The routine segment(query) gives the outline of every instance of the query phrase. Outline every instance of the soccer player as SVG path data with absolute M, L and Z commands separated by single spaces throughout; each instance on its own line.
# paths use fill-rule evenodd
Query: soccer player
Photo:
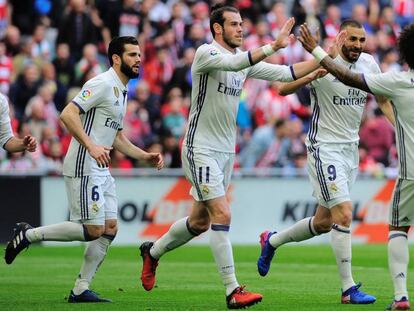
M 355 181 L 357 175 L 359 162 L 358 155 L 359 128 L 364 108 L 367 98 L 367 93 L 350 87 L 343 84 L 330 74 L 324 76 L 319 70 L 305 77 L 281 86 L 281 92 L 290 93 L 313 80 L 311 84 L 311 105 L 313 110 L 310 127 L 306 138 L 308 171 L 313 190 L 313 195 L 318 201 L 318 205 L 315 215 L 301 220 L 286 230 L 279 232 L 264 231 L 260 236 L 261 254 L 257 262 L 259 274 L 264 276 L 268 273 L 272 259 L 277 248 L 286 243 L 303 241 L 332 230 L 331 235 L 331 242 L 339 271 L 342 288 L 341 303 L 362 304 L 374 303 L 376 298 L 359 290 L 361 284 L 356 284 L 352 276 L 351 259 L 352 255 L 350 227 L 352 218 L 352 203 L 350 197 L 350 190 Z M 339 50 L 338 54 L 334 61 L 348 67 L 357 72 L 380 73 L 379 67 L 372 56 L 362 52 L 364 48 L 366 39 L 365 30 L 361 24 L 353 20 L 345 20 L 339 28 L 347 31 L 347 36 Z M 391 104 L 383 97 L 378 97 L 377 102 L 386 115 L 393 121 Z
M 30 135 L 25 136 L 23 139 L 17 138 L 13 135 L 9 113 L 9 109 L 8 102 L 7 98 L 2 94 L 0 94 L 0 144 L 6 151 L 11 152 L 19 152 L 27 150 L 27 151 L 32 152 L 36 151 L 37 143 L 36 138 Z
M 192 212 L 190 216 L 179 220 L 172 225 L 167 233 L 154 243 L 145 241 L 140 247 L 143 264 L 141 278 L 143 287 L 148 291 L 152 289 L 155 283 L 155 274 L 159 259 L 165 253 L 182 245 L 211 228 L 210 239 L 210 246 L 226 291 L 228 308 L 243 308 L 261 301 L 262 296 L 245 290 L 238 282 L 236 278 L 231 244 L 229 238 L 231 214 L 229 204 L 226 198 L 226 192 L 230 181 L 234 160 L 236 133 L 236 118 L 240 96 L 245 79 L 250 77 L 269 80 L 292 81 L 295 77 L 301 77 L 318 67 L 317 61 L 313 61 L 287 66 L 275 65 L 259 62 L 276 51 L 288 45 L 291 30 L 294 24 L 294 18 L 290 19 L 285 23 L 276 40 L 269 44 L 243 53 L 238 49 L 242 44 L 243 37 L 242 20 L 238 10 L 230 6 L 214 6 L 211 11 L 210 28 L 215 40 L 210 44 L 205 44 L 198 48 L 191 68 L 193 85 L 191 106 L 188 129 L 184 138 L 182 153 L 183 168 L 186 176 L 192 185 L 190 192 L 194 199 Z
M 105 258 L 107 251 L 117 232 L 117 201 L 114 181 L 108 168 L 110 161 L 109 151 L 113 148 L 133 158 L 148 161 L 160 170 L 163 166 L 163 159 L 160 153 L 148 153 L 133 145 L 123 133 L 123 120 L 126 111 L 127 97 L 127 84 L 130 79 L 138 77 L 140 62 L 140 50 L 136 38 L 128 36 L 114 38 L 110 43 L 108 50 L 108 56 L 111 68 L 107 71 L 87 81 L 75 98 L 66 106 L 61 115 L 61 119 L 73 136 L 68 152 L 65 158 L 63 171 L 70 208 L 70 221 L 41 227 L 33 228 L 28 223 L 18 223 L 15 228 L 13 236 L 6 248 L 5 259 L 6 263 L 11 264 L 17 255 L 32 243 L 42 241 L 91 241 L 85 251 L 83 264 L 78 277 L 68 299 L 70 303 L 85 302 L 109 302 L 110 300 L 101 298 L 94 292 L 89 290 L 89 286 L 97 270 Z
M 407 235 L 410 228 L 414 223 L 414 168 L 407 165 L 414 162 L 414 107 L 412 103 L 414 96 L 414 55 L 411 50 L 414 45 L 414 23 L 403 29 L 398 40 L 398 46 L 401 59 L 408 64 L 409 70 L 400 72 L 394 71 L 380 74 L 360 73 L 353 72 L 332 60 L 321 47 L 319 47 L 305 25 L 301 26 L 301 35 L 299 39 L 307 51 L 311 52 L 318 61 L 332 74 L 345 84 L 380 96 L 385 96 L 391 100 L 395 118 L 396 138 L 399 163 L 399 175 L 394 190 L 392 204 L 389 213 L 389 227 L 388 256 L 389 268 L 394 287 L 394 299 L 386 310 L 409 310 L 410 306 L 407 288 L 407 270 L 409 258 Z

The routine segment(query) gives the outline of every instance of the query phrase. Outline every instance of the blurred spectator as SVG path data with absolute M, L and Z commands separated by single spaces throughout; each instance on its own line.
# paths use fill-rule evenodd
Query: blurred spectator
M 56 71 L 54 65 L 50 63 L 45 63 L 42 69 L 43 84 L 50 84 L 52 88 L 53 86 L 54 91 L 54 95 L 53 100 L 57 110 L 61 112 L 66 104 L 67 91 L 68 91 L 66 86 L 65 86 L 57 79 L 56 75 Z
M 79 86 L 83 85 L 83 82 L 86 81 L 85 76 L 89 71 L 93 71 L 95 75 L 97 75 L 105 71 L 106 71 L 106 66 L 99 60 L 98 55 L 98 51 L 96 45 L 91 44 L 87 44 L 83 47 L 82 58 L 75 64 L 75 81 Z
M 45 35 L 46 28 L 45 26 L 41 24 L 37 24 L 34 29 L 33 32 L 31 42 L 31 54 L 34 58 L 38 57 L 44 60 L 51 60 L 51 48 L 48 41 L 46 40 Z
M 245 147 L 241 150 L 239 154 L 238 161 L 241 167 L 246 168 L 253 168 L 259 160 L 268 149 L 274 137 L 275 126 L 271 123 L 266 124 L 266 125 L 256 128 L 252 135 L 250 140 L 247 143 Z
M 257 104 L 254 109 L 254 115 L 255 123 L 258 127 L 267 123 L 271 120 L 289 119 L 292 113 L 296 113 L 300 116 L 305 117 L 310 117 L 310 112 L 308 108 L 301 105 L 296 94 L 292 94 L 285 96 L 280 95 L 278 90 L 279 82 L 275 81 L 270 83 L 270 87 L 263 92 L 258 98 Z
M 83 48 L 87 43 L 98 44 L 97 35 L 97 30 L 88 14 L 88 10 L 85 3 L 85 0 L 69 0 L 67 13 L 64 15 L 59 28 L 57 43 L 67 43 L 69 46 L 73 60 L 77 61 L 81 58 Z
M 35 25 L 38 20 L 37 16 L 37 12 L 35 9 L 35 0 L 27 0 L 23 1 L 19 0 L 8 0 L 11 6 L 11 18 L 12 24 L 18 27 L 20 31 L 23 35 L 31 35 Z
M 163 105 L 161 113 L 162 119 L 162 124 L 163 128 L 167 130 L 173 134 L 177 140 L 184 135 L 184 132 L 186 127 L 188 111 L 184 106 L 184 102 L 181 93 L 180 89 L 175 88 L 170 91 L 170 94 L 175 90 L 179 90 L 179 94 L 175 95 L 174 96 L 170 95 L 166 104 Z
M 132 162 L 126 155 L 115 149 L 114 148 L 111 152 L 111 161 L 110 165 L 112 169 L 113 168 L 124 170 L 129 170 L 133 168 L 133 164 Z
M 3 94 L 8 94 L 10 88 L 11 78 L 13 70 L 13 66 L 12 59 L 11 57 L 7 56 L 6 50 L 6 46 L 4 42 L 5 41 L 0 41 L 0 92 Z
M 9 98 L 14 105 L 16 114 L 18 118 L 22 117 L 27 104 L 30 98 L 36 95 L 38 89 L 41 83 L 40 75 L 38 67 L 32 63 L 28 63 L 24 69 L 22 74 L 18 76 L 15 82 L 11 86 Z
M 135 93 L 135 97 L 140 107 L 144 107 L 148 113 L 149 120 L 148 121 L 151 127 L 152 132 L 157 134 L 159 131 L 161 126 L 160 115 L 160 100 L 158 96 L 151 94 L 149 84 L 144 80 L 140 80 L 136 87 Z
M 395 20 L 395 16 L 394 12 L 391 7 L 385 7 L 382 11 L 379 22 L 379 30 L 383 31 L 386 35 L 389 43 L 392 46 L 396 46 L 398 36 L 401 31 L 401 27 L 400 26 Z
M 274 128 L 274 135 L 271 141 L 269 146 L 265 152 L 258 161 L 255 166 L 258 167 L 277 167 L 281 168 L 287 166 L 289 161 L 289 152 L 291 141 L 288 136 L 289 134 L 289 124 L 286 120 L 283 119 L 276 121 Z
M 124 125 L 123 130 L 125 134 L 131 142 L 141 148 L 143 148 L 152 140 L 152 136 L 151 127 L 149 121 L 148 113 L 142 103 L 138 101 L 133 99 L 129 99 L 128 101 L 126 114 L 124 118 Z
M 13 57 L 16 55 L 20 52 L 20 44 L 21 40 L 20 35 L 20 31 L 17 27 L 13 25 L 9 25 L 6 30 L 4 41 L 6 45 L 7 55 Z
M 359 135 L 361 143 L 366 147 L 368 155 L 376 161 L 381 163 L 385 166 L 388 166 L 388 153 L 390 149 L 394 142 L 394 134 L 392 125 L 390 123 L 382 113 L 380 109 L 376 108 L 374 112 L 375 112 L 374 118 L 370 118 L 365 121 L 361 127 Z
M 158 49 L 157 53 L 155 58 L 145 64 L 144 65 L 144 78 L 148 83 L 152 94 L 160 98 L 162 97 L 162 92 L 165 87 L 171 79 L 174 67 L 171 57 L 169 55 L 167 47 L 163 47 Z
M 74 85 L 75 77 L 74 62 L 70 56 L 70 51 L 68 43 L 61 43 L 57 45 L 56 56 L 57 57 L 53 60 L 53 64 L 55 67 L 57 75 L 57 80 L 61 83 L 68 88 L 73 85 Z
M 43 64 L 43 60 L 39 57 L 33 57 L 32 52 L 33 43 L 31 37 L 23 37 L 22 39 L 20 52 L 13 57 L 13 70 L 12 81 L 15 81 L 16 77 L 18 77 L 29 65 L 34 64 L 40 69 Z
M 181 63 L 177 65 L 170 80 L 167 90 L 169 90 L 174 87 L 179 87 L 185 97 L 191 96 L 192 83 L 191 76 L 191 65 L 193 61 L 195 53 L 195 49 L 191 47 L 184 50 L 182 61 Z
M 327 8 L 326 14 L 326 18 L 324 22 L 324 26 L 326 34 L 328 38 L 335 38 L 338 33 L 339 33 L 341 21 L 341 12 L 339 8 L 335 5 L 329 5 Z

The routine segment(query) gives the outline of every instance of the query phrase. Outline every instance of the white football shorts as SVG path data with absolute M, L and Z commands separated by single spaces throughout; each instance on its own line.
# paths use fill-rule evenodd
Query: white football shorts
M 347 201 L 351 201 L 350 195 L 350 191 L 356 179 L 358 172 L 359 161 L 358 144 L 353 142 L 352 144 L 323 144 L 315 148 L 314 152 L 308 150 L 307 159 L 307 165 L 309 177 L 313 188 L 313 195 L 318 201 L 319 205 L 329 208 Z
M 74 177 L 64 176 L 68 199 L 70 207 L 70 221 L 79 221 L 84 224 L 99 225 L 104 225 L 106 220 L 113 219 L 117 219 L 118 200 L 117 200 L 114 180 L 112 176 L 108 175 L 109 176 L 94 176 Z
M 232 153 L 219 152 L 208 149 L 189 147 L 183 145 L 182 150 L 182 160 L 184 172 L 186 177 L 192 185 L 190 193 L 196 201 L 204 201 L 220 197 L 225 195 L 231 180 L 235 155 Z
M 395 227 L 399 227 L 410 226 L 414 225 L 414 182 L 413 180 L 402 179 L 398 178 L 396 182 L 390 207 L 389 212 L 389 224 Z

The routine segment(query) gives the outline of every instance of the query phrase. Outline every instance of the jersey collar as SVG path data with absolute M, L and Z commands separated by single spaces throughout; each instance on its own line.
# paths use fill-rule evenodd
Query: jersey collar
M 126 90 L 127 92 L 127 88 L 121 81 L 113 68 L 111 67 L 108 71 L 113 78 L 120 89 L 123 94 Z
M 212 45 L 218 48 L 221 52 L 229 54 L 233 54 L 233 53 L 226 49 L 217 42 L 218 41 L 213 40 L 212 43 Z M 234 49 L 236 50 L 236 54 L 239 53 L 239 49 L 238 48 Z
M 336 58 L 337 61 L 341 64 L 345 66 L 350 69 L 354 69 L 356 67 L 356 63 L 357 62 L 353 63 L 347 61 L 338 53 L 337 57 Z

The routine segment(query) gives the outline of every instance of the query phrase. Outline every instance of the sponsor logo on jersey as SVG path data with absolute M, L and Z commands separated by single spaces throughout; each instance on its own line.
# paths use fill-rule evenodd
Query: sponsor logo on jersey
M 91 96 L 91 91 L 89 90 L 83 90 L 81 94 L 81 97 L 86 100 L 87 99 Z
M 117 130 L 120 128 L 120 123 L 119 123 L 116 121 L 108 117 L 105 122 L 105 127 L 108 127 L 112 129 Z
M 209 52 L 211 56 L 215 56 L 219 53 L 218 50 L 214 49 L 211 49 Z
M 235 76 L 232 77 L 231 85 L 232 87 L 237 88 L 241 88 L 242 86 L 242 80 L 239 78 Z
M 226 95 L 236 96 L 239 97 L 241 93 L 242 89 L 240 88 L 236 88 L 228 87 L 223 83 L 219 82 L 218 88 L 217 91 Z
M 333 96 L 333 103 L 334 105 L 343 106 L 364 106 L 367 100 L 366 92 L 357 89 L 351 88 L 349 89 L 348 90 L 348 97 L 337 96 L 337 95 Z
M 118 100 L 116 100 L 114 104 L 114 106 L 119 106 L 120 105 Z
M 114 86 L 113 89 L 113 90 L 115 97 L 117 97 L 118 99 L 119 95 L 119 89 L 118 88 Z

